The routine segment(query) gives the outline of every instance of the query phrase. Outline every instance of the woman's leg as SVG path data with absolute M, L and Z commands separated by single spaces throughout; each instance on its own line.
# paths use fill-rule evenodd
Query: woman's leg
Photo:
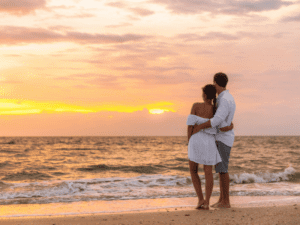
M 208 206 L 210 202 L 210 198 L 212 193 L 214 181 L 213 178 L 212 170 L 212 166 L 206 165 L 204 165 L 204 169 L 206 182 L 205 195 L 205 202 Z
M 197 208 L 201 206 L 204 202 L 203 193 L 202 194 L 201 182 L 198 173 L 198 164 L 192 161 L 189 161 L 190 172 L 194 188 L 198 197 L 198 203 Z

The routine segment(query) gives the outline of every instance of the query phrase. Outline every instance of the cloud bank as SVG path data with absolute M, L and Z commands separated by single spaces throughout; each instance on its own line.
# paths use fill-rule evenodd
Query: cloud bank
M 164 5 L 172 12 L 178 14 L 198 14 L 208 12 L 214 15 L 224 14 L 231 15 L 246 15 L 253 12 L 259 12 L 275 10 L 279 9 L 282 7 L 291 5 L 296 4 L 295 2 L 278 0 L 260 0 L 256 1 L 252 0 L 253 1 L 245 0 L 244 1 L 238 0 L 228 0 L 222 1 L 202 0 L 201 1 L 195 0 L 179 0 L 175 1 L 165 0 L 153 0 L 150 2 L 154 3 Z
M 12 14 L 19 15 L 23 15 L 31 13 L 38 9 L 42 9 L 46 7 L 46 0 L 1 0 L 0 3 L 0 12 L 6 12 Z
M 300 14 L 293 16 L 289 16 L 285 17 L 280 21 L 283 22 L 300 22 Z
M 138 16 L 142 16 L 142 17 L 146 16 L 153 15 L 155 12 L 145 8 L 139 7 L 131 7 L 127 4 L 123 2 L 119 1 L 120 2 L 112 2 L 105 4 L 108 6 L 114 7 L 127 10 L 131 12 L 135 15 Z
M 133 41 L 139 41 L 143 39 L 150 37 L 146 35 L 130 34 L 117 35 L 111 34 L 93 34 L 81 32 L 76 32 L 68 31 L 64 33 L 60 33 L 55 31 L 42 28 L 34 28 L 11 26 L 0 26 L 0 40 L 1 44 L 11 45 L 29 43 L 41 43 L 64 42 L 72 42 L 80 44 L 102 44 L 121 43 Z

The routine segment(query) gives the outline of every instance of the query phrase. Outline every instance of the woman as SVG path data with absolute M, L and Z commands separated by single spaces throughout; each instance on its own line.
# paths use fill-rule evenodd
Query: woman
M 211 128 L 203 130 L 197 133 L 193 134 L 193 125 L 200 124 L 206 122 L 213 117 L 216 111 L 216 88 L 212 85 L 206 85 L 203 89 L 202 97 L 204 101 L 203 103 L 195 103 L 192 108 L 191 113 L 188 118 L 187 122 L 188 128 L 188 152 L 190 171 L 193 184 L 198 197 L 198 203 L 196 209 L 200 209 L 209 210 L 209 203 L 213 188 L 213 181 L 212 166 L 217 164 L 217 163 L 221 162 L 221 158 L 217 149 L 214 134 L 218 133 L 217 132 L 216 128 Z M 206 182 L 205 193 L 205 200 L 203 197 L 201 186 L 201 182 L 198 173 L 198 164 L 204 164 L 204 169 Z M 220 131 L 227 131 L 233 129 L 232 123 L 231 126 L 222 128 L 221 127 Z

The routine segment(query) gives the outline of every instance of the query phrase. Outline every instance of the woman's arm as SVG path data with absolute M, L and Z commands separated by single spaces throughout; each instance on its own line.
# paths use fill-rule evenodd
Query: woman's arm
M 219 128 L 220 131 L 225 132 L 232 130 L 234 127 L 233 123 L 232 122 L 230 126 L 222 127 L 224 128 Z
M 193 126 L 188 126 L 187 130 L 188 142 L 189 142 L 191 135 L 192 137 L 193 130 Z
M 188 141 L 189 142 L 191 135 L 192 137 L 194 126 L 188 125 L 187 131 Z M 191 113 L 189 114 L 195 115 L 196 113 L 196 104 L 197 103 L 193 104 L 191 111 Z

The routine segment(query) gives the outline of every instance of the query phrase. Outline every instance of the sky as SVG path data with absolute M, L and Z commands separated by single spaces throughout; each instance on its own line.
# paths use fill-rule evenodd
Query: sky
M 218 72 L 225 72 L 229 78 L 227 88 L 234 97 L 237 107 L 233 123 L 236 135 L 300 135 L 300 90 L 300 0 L 294 0 L 154 0 L 62 0 L 0 0 L 0 136 L 118 136 L 130 135 L 145 136 L 185 136 L 187 131 L 186 120 L 194 102 L 202 102 L 202 87 L 213 82 L 213 75 Z

